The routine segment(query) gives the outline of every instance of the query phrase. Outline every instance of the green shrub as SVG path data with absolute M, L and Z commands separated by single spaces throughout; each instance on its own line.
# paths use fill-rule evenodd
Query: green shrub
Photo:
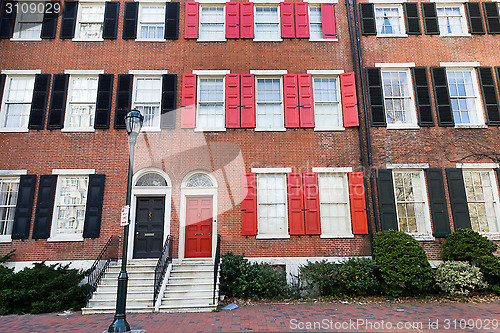
M 366 258 L 352 258 L 341 264 L 339 269 L 340 281 L 340 287 L 345 295 L 357 295 L 362 296 L 380 294 L 381 285 L 378 277 L 380 274 L 378 265 L 373 260 Z
M 313 262 L 307 261 L 307 264 L 299 266 L 300 275 L 307 288 L 312 295 L 327 296 L 332 296 L 341 292 L 340 283 L 339 265 L 325 260 L 321 261 Z
M 379 265 L 382 279 L 382 287 L 384 292 L 395 297 L 405 294 L 420 293 L 428 291 L 432 284 L 432 270 L 427 260 L 425 252 L 418 242 L 411 236 L 403 232 L 392 230 L 388 230 L 376 234 L 373 244 L 375 261 Z
M 281 270 L 264 263 L 251 263 L 241 255 L 236 255 L 231 252 L 228 252 L 222 255 L 221 268 L 221 292 L 232 297 L 240 297 L 245 298 L 250 297 L 254 299 L 263 298 L 267 299 L 276 298 L 282 298 L 288 295 L 288 287 L 286 279 L 286 273 Z
M 470 291 L 483 289 L 487 287 L 487 285 L 483 280 L 483 275 L 478 267 L 471 266 L 467 261 L 447 261 L 438 266 L 435 272 L 435 280 L 437 284 L 443 291 L 455 296 L 462 295 L 468 295 Z
M 78 310 L 85 305 L 86 297 L 86 285 L 79 285 L 83 278 L 83 274 L 77 270 L 58 264 L 48 266 L 43 263 L 35 263 L 33 267 L 28 267 L 14 274 L 13 270 L 0 266 L 0 314 L 14 313 L 18 314 L 27 313 L 43 313 L 67 310 L 68 309 Z
M 487 255 L 491 256 L 493 252 L 495 252 L 497 248 L 496 244 L 472 229 L 458 229 L 457 231 L 447 236 L 443 246 L 441 256 L 443 260 L 467 261 L 472 262 L 476 260 L 479 257 Z
M 500 295 L 500 258 L 492 255 L 490 256 L 487 255 L 476 258 L 475 262 L 480 269 L 484 277 L 484 279 L 489 285 L 489 291 L 495 294 Z

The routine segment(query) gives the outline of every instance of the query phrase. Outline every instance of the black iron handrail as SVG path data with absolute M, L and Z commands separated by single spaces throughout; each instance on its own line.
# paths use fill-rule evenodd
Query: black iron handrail
M 216 304 L 216 291 L 218 274 L 219 270 L 220 254 L 221 235 L 219 233 L 217 236 L 217 244 L 215 256 L 214 269 L 214 276 L 213 295 L 213 303 Z
M 162 252 L 158 260 L 155 270 L 154 294 L 153 302 L 155 303 L 163 281 L 165 273 L 167 269 L 168 265 L 172 259 L 172 238 L 169 234 L 166 239 L 163 247 Z
M 118 250 L 119 236 L 112 235 L 104 246 L 99 255 L 88 272 L 87 281 L 87 291 L 86 300 L 88 301 L 91 297 L 93 293 L 96 289 L 110 262 L 118 260 Z

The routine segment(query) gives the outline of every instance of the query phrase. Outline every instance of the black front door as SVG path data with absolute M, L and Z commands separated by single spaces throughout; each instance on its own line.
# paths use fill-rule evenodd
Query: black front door
M 159 258 L 163 245 L 164 215 L 165 197 L 148 197 L 146 198 L 137 198 L 136 217 L 135 227 L 134 248 L 134 253 L 133 257 L 136 259 L 147 258 Z

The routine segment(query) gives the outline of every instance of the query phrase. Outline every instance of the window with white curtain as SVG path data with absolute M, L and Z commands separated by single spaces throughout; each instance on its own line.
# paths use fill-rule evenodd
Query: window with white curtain
M 257 174 L 257 204 L 258 226 L 258 234 L 261 236 L 284 236 L 288 235 L 287 208 L 286 174 Z
M 382 79 L 385 113 L 386 111 L 386 119 L 389 127 L 396 125 L 416 125 L 417 123 L 415 105 L 413 94 L 413 86 L 411 82 L 411 77 L 409 69 L 382 69 L 381 75 Z
M 322 236 L 330 237 L 339 236 L 347 236 L 352 235 L 352 230 L 350 218 L 349 203 L 349 190 L 348 186 L 347 173 L 335 173 L 318 173 L 319 196 L 320 204 L 321 228 Z
M 5 131 L 12 130 L 27 130 L 34 86 L 34 75 L 28 75 L 12 76 L 8 75 L 6 78 L 0 115 L 0 128 Z
M 14 29 L 13 39 L 27 39 L 36 40 L 40 39 L 40 35 L 42 26 L 43 16 L 43 10 L 41 13 L 37 2 L 19 2 L 17 6 L 18 10 L 16 14 L 16 21 Z M 38 6 L 32 7 L 34 6 L 30 4 L 35 4 Z M 13 6 L 14 10 L 17 8 Z M 37 10 L 32 10 L 34 8 Z
M 55 237 L 55 238 L 66 235 L 81 235 L 83 231 L 87 197 L 89 175 L 69 175 L 67 176 L 58 176 L 58 183 L 56 193 L 54 219 L 55 217 L 55 224 L 52 228 L 52 232 L 51 237 Z
M 138 33 L 139 39 L 150 40 L 164 40 L 165 15 L 165 5 L 152 5 L 144 5 L 140 4 L 139 12 Z
M 404 22 L 402 13 L 402 9 L 401 5 L 376 5 L 375 8 L 375 14 L 377 33 L 378 36 L 399 36 L 405 34 L 404 27 Z
M 315 119 L 315 129 L 322 130 L 336 129 L 342 127 L 342 119 L 340 103 L 340 90 L 338 77 L 318 76 L 313 76 L 314 113 Z
M 8 177 L 0 176 L 0 236 L 10 236 L 12 233 L 12 228 L 17 200 L 18 194 L 20 177 Z
M 278 6 L 255 6 L 255 40 L 270 41 L 277 40 L 281 40 L 280 15 Z
M 224 92 L 225 86 L 224 81 L 224 77 L 210 77 L 198 76 L 198 100 L 197 116 L 198 118 L 196 122 L 197 126 L 197 129 L 204 130 L 223 130 L 225 127 L 225 115 Z
M 437 5 L 436 7 L 439 27 L 440 31 L 440 35 L 463 35 L 467 33 L 467 25 L 465 19 L 463 5 L 451 5 L 445 4 L 447 5 Z
M 284 128 L 284 116 L 282 96 L 282 77 L 256 77 L 256 129 L 280 129 Z
M 101 39 L 102 37 L 103 26 L 104 16 L 104 10 L 105 8 L 104 3 L 90 4 L 92 3 L 80 3 L 78 11 L 78 19 L 76 31 L 77 31 L 77 37 L 81 39 Z
M 313 40 L 323 39 L 322 20 L 321 11 L 321 7 L 317 5 L 309 5 L 309 21 L 310 39 Z
M 93 129 L 94 123 L 96 105 L 98 81 L 98 75 L 93 76 L 79 75 L 70 75 L 70 82 L 68 98 L 68 109 L 65 121 L 64 129 L 83 130 L 89 130 Z
M 135 90 L 133 104 L 133 108 L 139 109 L 144 117 L 143 130 L 160 129 L 160 110 L 161 102 L 162 80 L 161 75 L 156 77 L 135 77 Z
M 200 8 L 200 29 L 199 40 L 225 40 L 225 14 L 223 5 L 217 6 L 210 6 L 202 5 Z

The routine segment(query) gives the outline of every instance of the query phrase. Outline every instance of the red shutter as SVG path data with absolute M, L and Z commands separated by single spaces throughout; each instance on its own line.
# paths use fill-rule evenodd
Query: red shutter
M 298 91 L 299 95 L 300 115 L 300 127 L 315 127 L 314 116 L 313 90 L 312 83 L 312 74 L 298 74 Z
M 357 105 L 356 84 L 354 71 L 346 73 L 340 74 L 341 88 L 342 104 L 344 127 L 352 127 L 359 126 L 358 109 Z
M 293 2 L 280 2 L 281 31 L 282 38 L 295 38 L 295 34 L 294 13 L 294 7 Z
M 297 85 L 297 74 L 284 74 L 284 96 L 285 118 L 285 128 L 294 128 L 299 127 L 298 88 Z
M 254 38 L 254 10 L 252 2 L 241 2 L 240 5 L 240 38 Z
M 242 230 L 242 235 L 257 235 L 257 192 L 256 173 L 243 173 L 242 176 L 242 199 L 241 208 Z
M 226 5 L 226 38 L 239 38 L 240 34 L 239 29 L 239 3 L 237 2 L 227 2 Z
M 296 38 L 310 38 L 309 24 L 308 3 L 306 2 L 295 2 L 295 26 Z
M 181 105 L 182 106 L 181 113 L 181 128 L 195 128 L 196 108 L 196 81 L 197 79 L 195 74 L 183 74 L 182 90 Z
M 240 74 L 227 74 L 226 77 L 226 128 L 239 128 L 240 126 Z
M 302 177 L 301 173 L 288 173 L 288 208 L 289 230 L 290 235 L 304 235 L 305 231 L 303 205 L 302 181 Z
M 317 173 L 303 173 L 304 202 L 305 214 L 305 233 L 309 235 L 317 235 L 321 234 L 320 220 L 319 199 L 319 193 L 318 180 Z
M 326 39 L 336 39 L 337 37 L 335 21 L 335 15 L 334 4 L 321 3 L 321 10 L 322 22 L 323 38 Z
M 349 187 L 350 203 L 353 234 L 368 234 L 367 215 L 366 208 L 365 193 L 363 177 L 363 172 L 348 172 Z
M 242 74 L 241 77 L 241 128 L 255 128 L 255 81 L 254 74 Z
M 186 2 L 185 9 L 185 38 L 198 38 L 198 30 L 199 10 L 199 2 Z

